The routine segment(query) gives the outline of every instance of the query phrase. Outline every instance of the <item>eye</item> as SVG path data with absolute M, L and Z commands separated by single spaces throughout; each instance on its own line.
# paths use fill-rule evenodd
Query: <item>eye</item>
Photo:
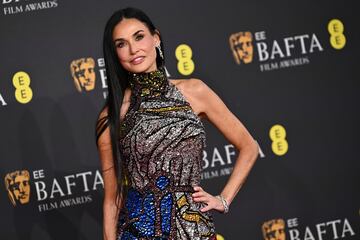
M 117 48 L 121 48 L 126 44 L 124 42 L 120 42 L 116 45 Z
M 84 70 L 83 69 L 78 71 L 74 74 L 77 76 L 77 78 L 82 77 L 84 77 Z
M 143 39 L 144 35 L 140 34 L 136 36 L 136 40 L 140 40 Z
M 13 191 L 18 190 L 19 190 L 19 183 L 14 183 L 11 187 Z

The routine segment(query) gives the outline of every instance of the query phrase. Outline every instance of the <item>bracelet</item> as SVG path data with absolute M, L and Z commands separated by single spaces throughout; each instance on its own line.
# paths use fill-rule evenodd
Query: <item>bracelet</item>
M 224 207 L 224 212 L 222 213 L 226 214 L 224 213 L 228 213 L 229 209 L 229 206 L 227 202 L 224 197 L 220 194 L 221 195 L 217 195 L 216 197 L 221 200 L 222 203 Z

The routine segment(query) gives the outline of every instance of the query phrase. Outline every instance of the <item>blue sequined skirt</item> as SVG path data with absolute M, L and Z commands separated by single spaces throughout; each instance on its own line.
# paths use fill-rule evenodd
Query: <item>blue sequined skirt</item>
M 193 202 L 191 195 L 194 191 L 192 185 L 172 185 L 169 177 L 161 175 L 157 177 L 153 184 L 156 186 L 149 186 L 144 189 L 138 189 L 131 187 L 128 190 L 126 199 L 123 207 L 120 212 L 118 226 L 118 240 L 157 239 L 216 239 L 212 216 L 210 212 L 203 213 L 198 210 L 204 206 L 203 203 Z

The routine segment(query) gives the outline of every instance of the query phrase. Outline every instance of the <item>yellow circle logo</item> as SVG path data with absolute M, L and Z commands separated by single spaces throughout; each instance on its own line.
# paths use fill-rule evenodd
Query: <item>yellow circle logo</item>
M 328 31 L 330 34 L 330 43 L 332 47 L 338 50 L 342 49 L 345 46 L 346 42 L 346 38 L 344 34 L 343 35 L 344 30 L 344 26 L 342 22 L 338 19 L 332 19 L 328 24 Z
M 194 71 L 195 67 L 195 65 L 192 59 L 192 50 L 189 45 L 184 44 L 180 44 L 176 49 L 175 51 L 175 55 L 178 61 L 177 67 L 179 72 L 183 75 L 189 75 Z
M 31 88 L 30 87 L 30 78 L 28 74 L 26 72 L 20 71 L 21 72 L 17 72 L 13 77 L 12 81 L 15 88 L 15 97 L 17 101 L 23 104 L 25 104 L 32 100 L 33 94 L 33 92 Z
M 272 140 L 272 150 L 276 155 L 281 156 L 285 154 L 288 150 L 288 143 L 286 139 L 286 131 L 284 127 L 281 125 L 277 124 L 272 127 L 271 128 L 269 132 L 270 139 Z

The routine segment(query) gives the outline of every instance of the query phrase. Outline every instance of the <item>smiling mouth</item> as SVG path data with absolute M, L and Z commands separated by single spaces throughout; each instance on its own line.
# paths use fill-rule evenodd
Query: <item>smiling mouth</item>
M 135 64 L 140 64 L 142 61 L 143 63 L 143 61 L 145 57 L 141 56 L 137 57 L 130 61 L 131 63 L 137 65 Z

